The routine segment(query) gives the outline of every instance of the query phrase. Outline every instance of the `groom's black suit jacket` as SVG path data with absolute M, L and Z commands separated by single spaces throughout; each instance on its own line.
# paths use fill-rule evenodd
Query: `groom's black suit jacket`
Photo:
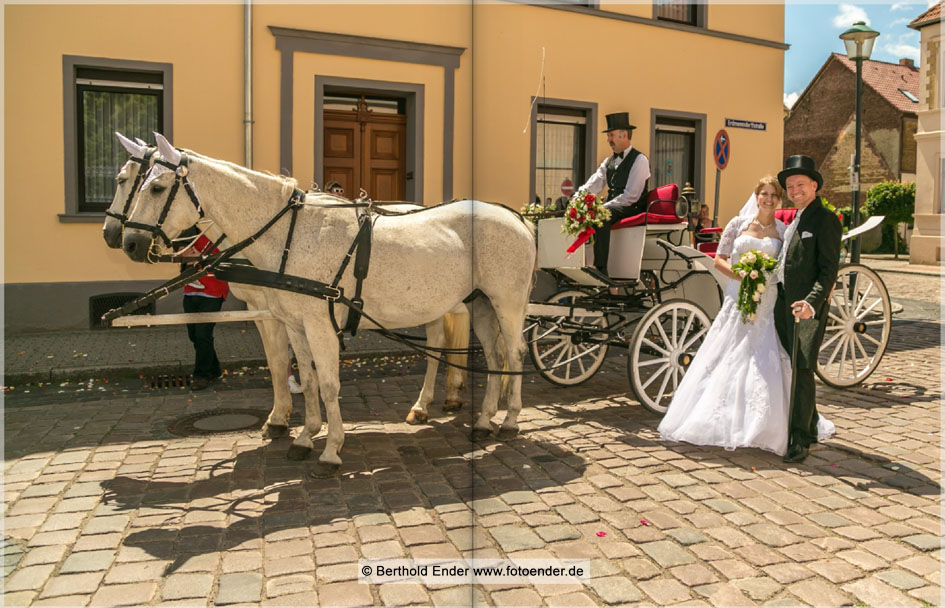
M 839 265 L 842 227 L 836 215 L 824 206 L 818 196 L 804 211 L 790 243 L 786 243 L 787 250 L 784 262 L 784 283 L 780 284 L 776 309 L 776 325 L 780 339 L 786 350 L 790 353 L 794 322 L 790 306 L 794 301 L 805 300 L 810 304 L 815 312 L 815 322 L 803 321 L 798 324 L 798 350 L 796 367 L 800 369 L 814 369 L 825 330 L 829 307 L 829 295 L 836 281 Z

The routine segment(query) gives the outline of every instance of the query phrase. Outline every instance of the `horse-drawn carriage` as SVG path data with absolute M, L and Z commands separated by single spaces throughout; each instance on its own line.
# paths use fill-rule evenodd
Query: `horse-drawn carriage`
M 712 256 L 688 246 L 689 202 L 676 185 L 664 185 L 649 193 L 646 212 L 623 220 L 613 225 L 607 276 L 593 268 L 591 247 L 584 245 L 570 257 L 565 253 L 569 238 L 561 233 L 562 218 L 538 219 L 538 267 L 554 276 L 560 288 L 544 305 L 532 304 L 526 331 L 532 361 L 544 378 L 561 386 L 577 385 L 591 378 L 601 367 L 610 347 L 628 348 L 627 371 L 631 389 L 643 406 L 658 414 L 665 413 L 674 392 L 720 308 L 727 277 L 715 269 Z M 816 371 L 826 385 L 845 388 L 863 382 L 880 362 L 888 342 L 892 308 L 885 285 L 875 272 L 859 264 L 842 264 L 832 296 L 827 328 Z
M 230 245 L 145 297 L 152 300 L 206 272 L 260 288 L 260 306 L 267 306 L 295 349 L 306 390 L 306 424 L 288 453 L 301 458 L 312 449 L 312 439 L 322 426 L 319 396 L 328 417 L 328 438 L 319 462 L 325 475 L 337 473 L 344 436 L 338 402 L 338 339 L 343 325 L 384 331 L 423 323 L 439 341 L 444 337 L 435 320 L 449 313 L 471 310 L 473 328 L 485 350 L 489 376 L 481 410 L 471 429 L 474 439 L 494 433 L 491 420 L 501 402 L 508 410 L 497 436 L 515 436 L 520 405 L 522 357 L 527 348 L 540 374 L 556 384 L 571 385 L 585 381 L 598 371 L 610 346 L 629 347 L 628 372 L 631 388 L 643 405 L 654 412 L 663 413 L 721 305 L 725 277 L 716 271 L 710 257 L 685 245 L 690 204 L 674 184 L 655 189 L 649 198 L 646 212 L 614 224 L 608 273 L 595 271 L 587 245 L 568 257 L 559 217 L 538 220 L 537 266 L 556 278 L 561 289 L 544 303 L 527 302 L 536 259 L 535 236 L 522 219 L 500 205 L 463 201 L 386 216 L 363 212 L 373 204 L 300 191 L 292 180 L 261 173 L 174 148 L 159 135 L 160 158 L 155 161 L 144 145 L 123 140 L 133 158 L 123 169 L 104 236 L 114 231 L 128 257 L 141 262 L 157 261 L 167 253 L 176 236 L 195 223 L 209 222 Z M 833 292 L 829 326 L 816 373 L 832 386 L 848 386 L 861 382 L 878 366 L 888 340 L 892 309 L 883 283 L 875 273 L 859 265 L 843 266 Z M 277 392 L 268 430 L 286 417 Z M 425 389 L 414 408 L 424 412 L 433 395 Z M 432 365 L 425 378 L 431 384 L 437 368 Z M 511 374 L 510 382 L 498 383 L 498 374 Z M 198 199 L 190 177 L 202 185 Z M 344 271 L 354 256 L 353 273 Z M 245 253 L 245 264 L 235 259 Z

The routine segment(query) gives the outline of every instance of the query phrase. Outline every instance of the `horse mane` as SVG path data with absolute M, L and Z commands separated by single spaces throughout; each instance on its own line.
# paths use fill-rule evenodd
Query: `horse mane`
M 192 156 L 205 162 L 209 162 L 221 165 L 237 172 L 243 172 L 281 181 L 281 193 L 287 200 L 297 188 L 297 181 L 294 177 L 274 174 L 268 171 L 257 171 L 232 162 L 207 156 L 203 154 L 187 149 L 182 149 L 188 156 Z

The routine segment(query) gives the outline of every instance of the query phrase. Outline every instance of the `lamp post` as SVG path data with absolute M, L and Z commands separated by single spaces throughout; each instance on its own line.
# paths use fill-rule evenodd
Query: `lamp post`
M 851 182 L 853 215 L 852 222 L 852 228 L 856 228 L 859 224 L 860 159 L 861 155 L 861 118 L 862 84 L 862 63 L 870 57 L 875 39 L 880 33 L 868 27 L 863 21 L 857 21 L 851 28 L 840 35 L 845 45 L 848 58 L 856 63 L 856 99 L 855 122 L 855 155 L 852 169 Z M 860 255 L 860 237 L 855 237 L 852 245 L 851 258 L 851 263 L 858 263 Z

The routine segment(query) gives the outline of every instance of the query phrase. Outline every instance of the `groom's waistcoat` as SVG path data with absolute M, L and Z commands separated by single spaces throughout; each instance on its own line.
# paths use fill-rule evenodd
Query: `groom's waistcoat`
M 785 244 L 787 249 L 784 261 L 784 295 L 788 303 L 805 299 L 813 307 L 819 320 L 827 304 L 830 292 L 835 283 L 839 267 L 842 227 L 836 215 L 823 206 L 819 196 L 804 211 L 798 219 L 799 223 L 790 243 Z

